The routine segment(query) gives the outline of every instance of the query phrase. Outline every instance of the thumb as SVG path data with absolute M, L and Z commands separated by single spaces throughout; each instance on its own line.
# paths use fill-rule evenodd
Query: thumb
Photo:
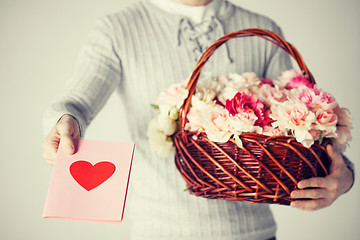
M 75 149 L 74 142 L 71 132 L 71 125 L 67 123 L 66 123 L 58 126 L 58 131 L 61 137 L 60 138 L 60 142 L 62 147 L 65 151 L 65 152 L 69 154 L 73 154 L 75 153 Z
M 75 148 L 73 138 L 68 134 L 64 134 L 63 136 L 62 134 L 61 140 L 60 140 L 62 148 L 64 149 L 66 153 L 70 154 L 74 154 L 75 152 Z

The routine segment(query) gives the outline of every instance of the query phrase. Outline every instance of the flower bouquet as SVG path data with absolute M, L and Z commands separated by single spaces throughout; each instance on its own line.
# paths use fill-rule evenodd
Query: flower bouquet
M 156 110 L 156 117 L 150 122 L 147 134 L 151 149 L 163 157 L 168 157 L 176 146 L 176 166 L 187 183 L 190 192 L 198 196 L 236 201 L 289 204 L 291 200 L 289 196 L 299 180 L 316 176 L 326 176 L 331 162 L 323 146 L 329 143 L 344 151 L 351 137 L 350 131 L 352 120 L 348 110 L 339 106 L 332 95 L 318 88 L 307 69 L 302 73 L 292 70 L 282 72 L 276 80 L 260 78 L 250 72 L 239 74 L 234 73 L 227 76 L 205 76 L 198 81 L 200 71 L 203 65 L 198 64 L 189 82 L 184 81 L 173 85 L 160 93 L 153 106 Z M 209 49 L 219 47 L 215 44 L 207 50 L 199 61 L 205 63 L 209 56 Z M 268 37 L 279 36 L 260 31 Z M 286 43 L 294 51 L 293 47 Z

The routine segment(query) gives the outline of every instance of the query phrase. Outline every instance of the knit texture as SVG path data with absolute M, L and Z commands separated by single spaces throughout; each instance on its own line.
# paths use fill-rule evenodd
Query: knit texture
M 151 153 L 146 138 L 147 125 L 154 115 L 150 106 L 160 91 L 188 77 L 196 64 L 196 61 L 208 45 L 227 33 L 248 28 L 261 28 L 270 30 L 281 34 L 280 28 L 268 18 L 245 10 L 226 1 L 216 0 L 218 5 L 215 12 L 210 11 L 201 25 L 195 25 L 186 17 L 170 14 L 147 1 L 140 1 L 116 13 L 100 19 L 80 53 L 73 77 L 68 81 L 66 93 L 48 109 L 44 117 L 45 133 L 49 130 L 63 114 L 71 114 L 78 120 L 83 137 L 87 127 L 114 91 L 120 94 L 125 107 L 128 127 L 131 131 L 131 136 L 136 145 L 136 149 L 126 210 L 126 216 L 133 220 L 132 239 L 189 239 L 243 240 L 247 239 L 262 240 L 275 236 L 276 226 L 268 205 L 211 200 L 193 196 L 185 191 L 185 183 L 176 169 L 173 155 L 167 159 L 162 159 Z M 203 72 L 219 74 L 254 72 L 261 77 L 276 77 L 281 71 L 291 68 L 289 56 L 273 44 L 257 37 L 249 37 L 238 39 L 233 39 L 217 50 L 204 67 Z

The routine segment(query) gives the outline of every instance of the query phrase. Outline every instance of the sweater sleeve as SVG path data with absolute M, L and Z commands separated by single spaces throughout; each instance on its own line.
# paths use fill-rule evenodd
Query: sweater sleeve
M 83 46 L 79 54 L 75 67 L 74 73 L 65 86 L 65 91 L 58 100 L 53 103 L 46 111 L 43 119 L 44 127 L 44 132 L 46 135 L 49 131 L 64 114 L 70 114 L 78 121 L 80 128 L 81 136 L 83 136 L 86 128 L 104 105 L 112 93 L 115 88 L 119 83 L 121 76 L 121 63 L 119 58 L 115 51 L 112 27 L 109 21 L 105 18 L 97 21 L 94 29 L 89 36 L 86 42 Z

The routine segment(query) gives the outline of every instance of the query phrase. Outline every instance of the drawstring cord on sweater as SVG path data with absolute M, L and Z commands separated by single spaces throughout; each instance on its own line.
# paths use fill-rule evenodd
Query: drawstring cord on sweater
M 210 34 L 219 26 L 221 32 L 221 36 L 225 35 L 224 29 L 221 23 L 214 15 L 211 19 L 206 20 L 196 25 L 192 25 L 192 24 L 187 18 L 182 18 L 179 23 L 178 34 L 178 46 L 182 45 L 181 44 L 181 38 L 183 34 L 189 41 L 196 43 L 193 51 L 195 57 L 195 61 L 198 61 L 202 54 L 212 43 L 216 39 L 212 39 Z M 233 59 L 231 58 L 229 48 L 227 43 L 225 43 L 226 50 L 228 59 L 230 64 L 233 63 Z

